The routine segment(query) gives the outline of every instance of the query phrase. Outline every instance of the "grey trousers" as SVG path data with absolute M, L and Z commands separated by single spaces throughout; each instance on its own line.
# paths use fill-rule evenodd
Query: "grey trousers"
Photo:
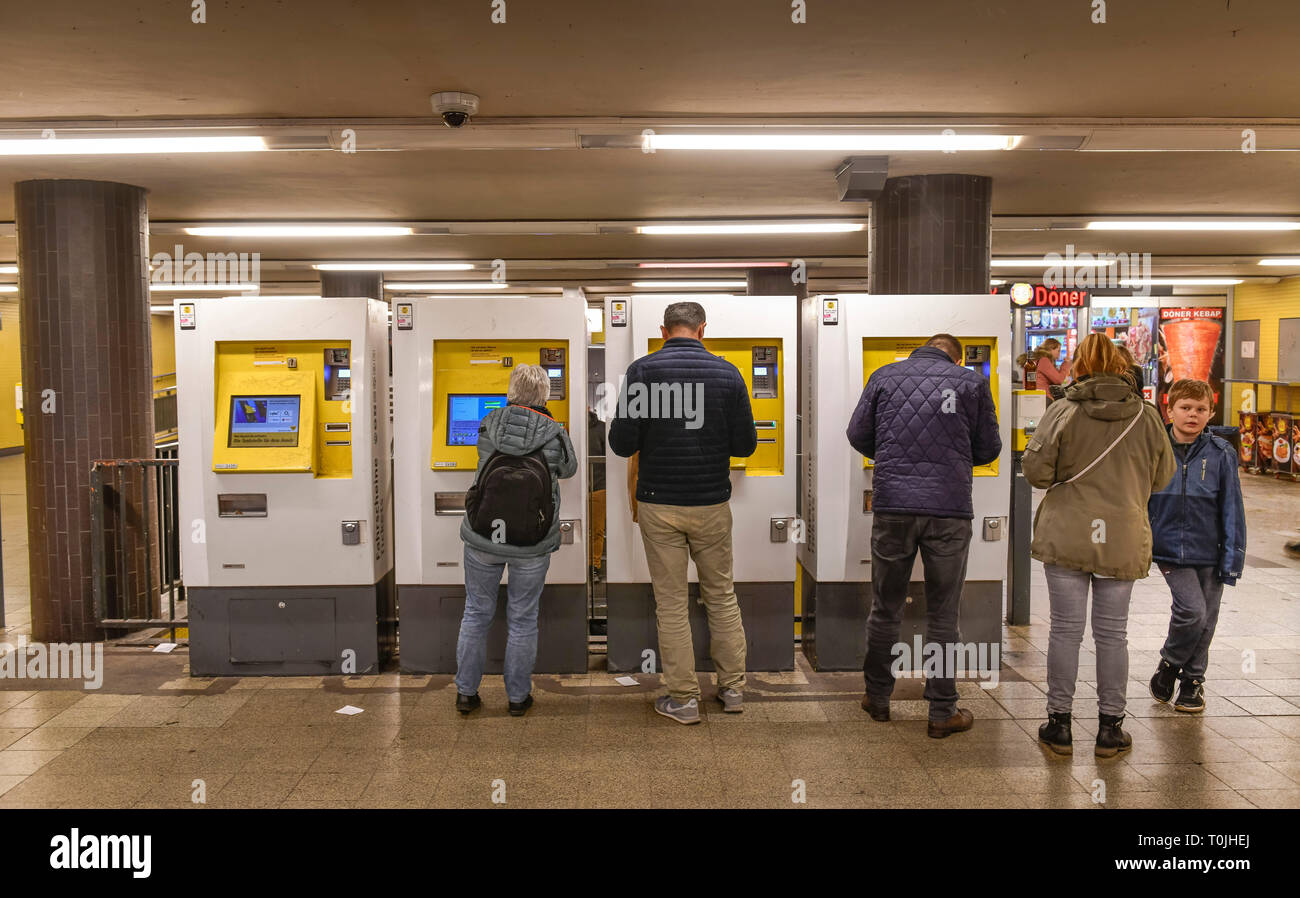
M 1204 679 L 1208 664 L 1209 647 L 1216 628 L 1224 586 L 1217 576 L 1215 567 L 1184 567 L 1161 564 L 1160 568 L 1172 593 L 1171 617 L 1167 639 L 1160 653 L 1162 658 L 1181 671 L 1181 680 Z
M 1079 653 L 1087 618 L 1089 585 L 1092 590 L 1092 630 L 1095 644 L 1098 708 L 1100 714 L 1119 716 L 1125 712 L 1129 661 L 1126 633 L 1130 600 L 1134 581 L 1106 578 L 1045 563 L 1050 605 L 1050 628 L 1047 671 L 1048 691 L 1047 709 L 1049 713 L 1070 713 L 1078 675 Z

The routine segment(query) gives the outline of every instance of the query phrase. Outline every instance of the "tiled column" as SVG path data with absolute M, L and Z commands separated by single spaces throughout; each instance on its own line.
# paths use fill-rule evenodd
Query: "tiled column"
M 876 294 L 959 294 L 986 293 L 989 289 L 990 264 L 992 179 L 983 175 L 941 174 L 889 178 L 872 208 L 869 244 L 869 292 Z
M 48 642 L 77 642 L 103 638 L 95 623 L 92 590 L 90 471 L 92 460 L 154 457 L 146 190 L 131 185 L 85 180 L 35 180 L 15 184 L 15 212 L 20 278 L 20 313 L 33 639 Z M 114 569 L 143 592 L 144 545 L 137 527 L 113 536 L 121 560 Z M 119 511 L 127 522 L 138 519 L 141 510 L 125 495 Z
M 364 297 L 380 300 L 384 298 L 382 288 L 382 277 L 380 272 L 320 271 L 321 297 Z

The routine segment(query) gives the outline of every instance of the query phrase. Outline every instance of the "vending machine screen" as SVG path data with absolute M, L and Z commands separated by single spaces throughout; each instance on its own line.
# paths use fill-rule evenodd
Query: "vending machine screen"
M 238 395 L 232 397 L 228 442 L 228 447 L 298 447 L 299 435 L 300 395 L 290 395 Z
M 479 424 L 490 411 L 507 406 L 506 394 L 449 394 L 448 398 L 447 433 L 447 446 L 472 446 L 477 444 Z

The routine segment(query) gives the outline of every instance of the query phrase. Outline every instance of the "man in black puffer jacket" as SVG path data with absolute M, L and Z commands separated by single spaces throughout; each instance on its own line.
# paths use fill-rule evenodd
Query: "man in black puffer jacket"
M 915 557 L 919 548 L 925 570 L 927 619 L 926 645 L 944 646 L 944 658 L 952 657 L 945 646 L 957 642 L 959 605 L 972 531 L 972 467 L 993 462 L 1002 450 L 993 400 L 987 379 L 959 365 L 963 353 L 957 338 L 939 333 L 904 360 L 880 368 L 871 375 L 846 430 L 849 442 L 859 452 L 873 460 L 872 605 L 868 626 L 863 707 L 876 720 L 889 720 L 889 699 L 895 683 L 891 668 Z M 926 679 L 925 696 L 930 703 L 928 734 L 936 739 L 971 728 L 974 715 L 958 707 L 954 671 L 944 670 L 942 676 Z
M 662 349 L 634 361 L 628 368 L 608 435 L 608 446 L 619 456 L 639 455 L 636 495 L 639 523 L 655 594 L 659 645 L 667 695 L 656 700 L 656 711 L 684 724 L 699 723 L 699 684 L 695 672 L 693 643 L 688 611 L 687 557 L 694 560 L 699 575 L 700 595 L 708 616 L 712 657 L 717 673 L 718 697 L 727 712 L 741 711 L 747 643 L 733 583 L 730 458 L 751 456 L 758 445 L 747 386 L 737 368 L 704 348 L 705 312 L 697 302 L 670 304 L 664 313 Z

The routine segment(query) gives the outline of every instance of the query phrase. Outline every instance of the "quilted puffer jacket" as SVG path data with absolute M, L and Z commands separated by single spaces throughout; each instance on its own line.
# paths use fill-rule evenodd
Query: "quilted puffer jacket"
M 510 405 L 490 412 L 480 423 L 477 447 L 479 470 L 496 450 L 509 455 L 527 455 L 540 447 L 551 475 L 551 484 L 555 515 L 551 526 L 541 542 L 531 546 L 514 546 L 495 542 L 474 531 L 469 525 L 468 515 L 461 523 L 460 538 L 469 546 L 480 551 L 506 557 L 533 557 L 556 551 L 560 544 L 560 492 L 558 480 L 574 476 L 577 469 L 577 458 L 569 436 L 562 426 L 547 414 L 543 408 Z
M 748 390 L 739 370 L 729 362 L 708 352 L 701 341 L 684 337 L 667 338 L 660 349 L 629 364 L 608 436 L 608 447 L 624 458 L 640 452 L 636 496 L 638 502 L 683 506 L 714 505 L 730 499 L 730 457 L 750 457 L 758 445 Z M 643 401 L 655 395 L 654 386 L 659 385 L 659 396 L 665 395 L 663 385 L 681 384 L 682 397 L 689 391 L 692 405 Z M 702 400 L 702 408 L 695 405 L 696 396 Z
M 874 462 L 872 511 L 972 519 L 972 467 L 996 460 L 1002 448 L 994 404 L 987 379 L 955 363 L 938 347 L 924 346 L 913 351 L 908 359 L 881 367 L 871 375 L 845 432 L 852 447 Z
M 1170 427 L 1170 441 L 1175 450 L 1175 461 L 1181 469 L 1164 489 L 1152 494 L 1147 505 L 1153 538 L 1153 557 L 1155 561 L 1181 566 L 1214 567 L 1221 582 L 1232 585 L 1243 573 L 1246 544 L 1245 516 L 1235 450 L 1225 440 L 1204 431 L 1190 444 L 1181 447 L 1174 441 Z

